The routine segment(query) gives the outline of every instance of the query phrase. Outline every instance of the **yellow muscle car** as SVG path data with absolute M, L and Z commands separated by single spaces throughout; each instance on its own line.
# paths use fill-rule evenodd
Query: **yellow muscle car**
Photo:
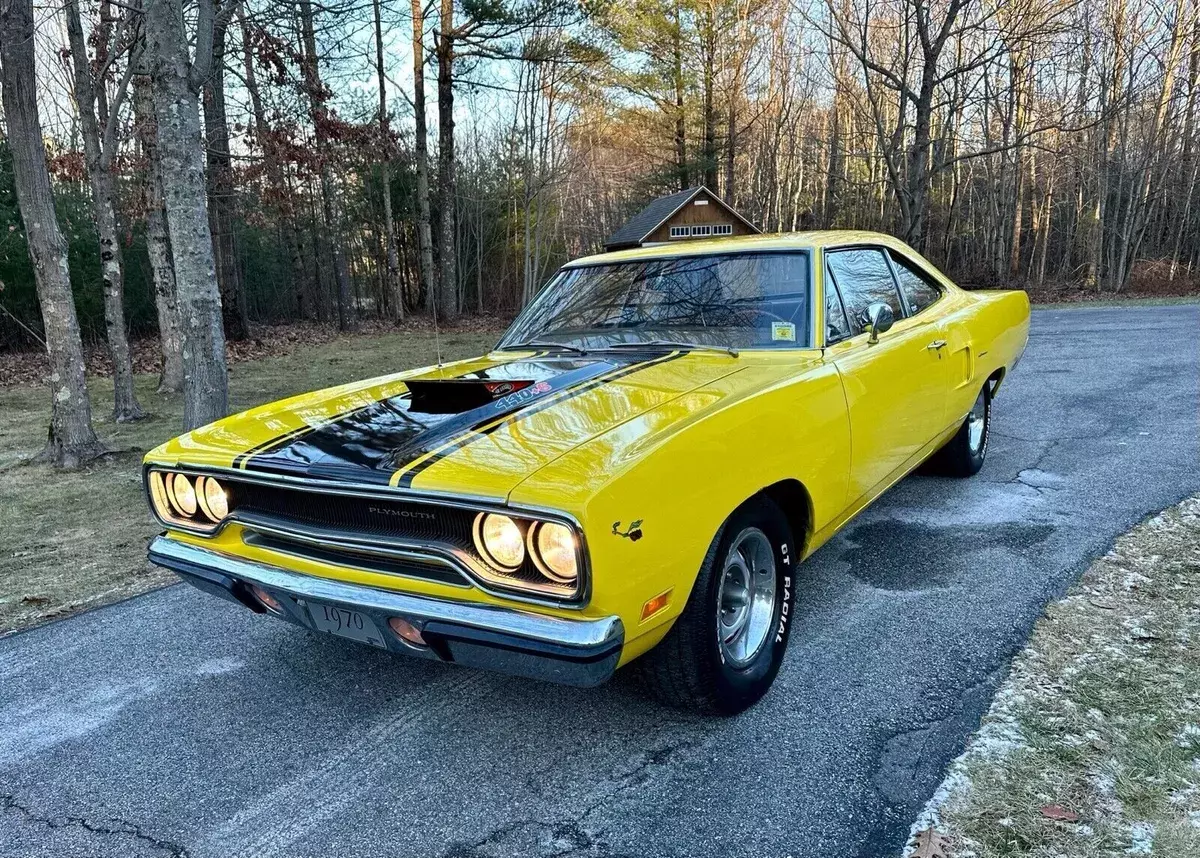
M 990 403 L 1027 344 L 1029 304 L 1023 291 L 965 293 L 901 241 L 867 232 L 817 232 L 675 243 L 589 257 L 563 267 L 487 356 L 352 383 L 249 410 L 176 438 L 146 455 L 144 477 L 151 508 L 166 531 L 149 546 L 150 558 L 195 585 L 260 613 L 392 651 L 577 685 L 596 685 L 636 658 L 649 687 L 668 703 L 714 713 L 738 713 L 762 697 L 778 672 L 804 583 L 802 562 L 866 505 L 928 458 L 943 473 L 967 477 L 980 469 L 987 451 Z

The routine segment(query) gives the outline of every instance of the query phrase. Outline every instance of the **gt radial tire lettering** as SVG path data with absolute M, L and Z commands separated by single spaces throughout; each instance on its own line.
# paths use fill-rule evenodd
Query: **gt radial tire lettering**
M 784 582 L 784 596 L 781 608 L 781 612 L 778 630 L 777 629 L 776 643 L 783 643 L 789 617 L 789 608 L 791 581 L 790 576 L 785 575 Z

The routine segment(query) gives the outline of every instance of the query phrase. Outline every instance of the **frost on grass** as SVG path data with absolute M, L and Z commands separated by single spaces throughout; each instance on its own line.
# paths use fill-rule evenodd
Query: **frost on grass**
M 914 832 L 932 824 L 948 836 L 953 858 L 995 858 L 1018 855 L 1034 858 L 1092 858 L 1133 855 L 1200 858 L 1200 648 L 1192 644 L 1200 632 L 1200 497 L 1155 516 L 1118 540 L 1113 550 L 1095 563 L 1064 598 L 1048 607 L 974 737 L 914 826 Z

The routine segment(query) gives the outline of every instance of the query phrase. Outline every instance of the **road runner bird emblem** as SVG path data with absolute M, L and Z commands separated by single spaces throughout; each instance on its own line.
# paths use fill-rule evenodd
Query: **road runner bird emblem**
M 624 531 L 620 529 L 621 521 L 614 522 L 611 534 L 623 537 L 635 542 L 641 539 L 643 535 L 641 528 L 643 519 L 631 521 L 629 528 Z

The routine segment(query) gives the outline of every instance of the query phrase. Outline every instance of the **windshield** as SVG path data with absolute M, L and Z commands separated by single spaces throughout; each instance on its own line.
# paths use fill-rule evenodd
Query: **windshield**
M 561 270 L 513 324 L 498 347 L 510 348 L 527 343 L 559 343 L 575 347 L 602 349 L 606 347 L 661 341 L 733 348 L 795 348 L 809 345 L 809 273 L 807 252 L 782 252 L 702 255 L 569 267 Z

